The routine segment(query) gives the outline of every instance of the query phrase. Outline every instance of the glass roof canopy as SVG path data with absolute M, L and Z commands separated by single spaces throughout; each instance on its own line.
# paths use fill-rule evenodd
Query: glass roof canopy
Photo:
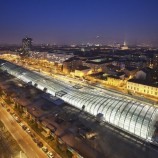
M 31 81 L 34 86 L 36 84 L 37 88 L 42 89 L 46 88 L 48 93 L 54 95 L 58 92 L 62 91 L 66 93 L 62 96 L 60 96 L 61 99 L 75 107 L 81 109 L 84 104 L 85 106 L 85 111 L 91 114 L 96 116 L 98 113 L 102 113 L 104 116 L 104 120 L 109 123 L 125 131 L 130 133 L 143 139 L 151 139 L 155 130 L 154 126 L 156 121 L 158 121 L 158 112 L 157 108 L 143 104 L 138 101 L 135 101 L 121 97 L 115 96 L 111 96 L 107 94 L 103 95 L 90 93 L 89 90 L 84 92 L 74 88 L 74 87 L 63 82 L 52 78 L 47 77 L 35 72 L 26 69 L 16 65 L 9 62 L 6 62 L 0 66 L 1 69 L 4 70 L 27 83 Z

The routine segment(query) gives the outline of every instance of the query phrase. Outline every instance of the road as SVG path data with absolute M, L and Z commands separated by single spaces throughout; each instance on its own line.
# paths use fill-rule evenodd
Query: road
M 19 125 L 7 111 L 1 106 L 0 107 L 0 118 L 1 120 L 5 125 L 8 130 L 12 135 L 24 152 L 28 158 L 47 158 L 46 154 L 37 146 L 31 138 Z

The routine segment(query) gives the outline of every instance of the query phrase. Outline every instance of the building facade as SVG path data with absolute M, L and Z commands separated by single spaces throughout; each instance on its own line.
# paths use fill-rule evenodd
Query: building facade
M 47 54 L 47 58 L 49 61 L 62 64 L 63 62 L 73 57 L 74 57 L 73 53 L 65 53 L 61 52 L 63 53 L 57 52 L 55 53 L 49 53 Z
M 155 54 L 153 60 L 153 78 L 154 80 L 158 81 L 158 54 Z
M 154 97 L 158 97 L 158 87 L 154 86 L 141 83 L 141 81 L 139 82 L 138 80 L 130 79 L 132 80 L 128 80 L 127 83 L 127 90 L 128 90 L 135 93 L 136 91 L 136 93 L 140 93 L 144 95 L 149 95 Z
M 25 37 L 27 38 L 23 38 L 22 41 L 22 47 L 24 51 L 30 51 L 32 46 L 32 38 Z
M 71 58 L 63 62 L 63 72 L 67 74 L 74 71 L 80 66 L 82 66 L 82 61 L 78 58 L 72 57 L 74 58 Z
M 107 68 L 107 64 L 108 65 L 112 64 L 112 61 L 103 61 L 99 62 L 91 61 L 86 61 L 88 62 L 84 62 L 83 65 L 91 68 L 92 71 L 96 73 L 99 72 L 105 72 Z
M 125 84 L 125 83 L 126 82 L 118 77 L 112 76 L 108 76 L 106 82 L 105 83 L 112 86 L 121 87 Z
M 153 58 L 153 67 L 154 69 L 158 69 L 158 54 L 155 54 Z
M 74 75 L 79 77 L 83 77 L 89 75 L 87 74 L 91 74 L 91 69 L 88 67 L 82 66 L 84 67 L 80 67 L 76 69 Z
M 43 60 L 47 59 L 47 52 L 43 52 L 33 51 L 29 51 L 29 57 L 37 59 L 45 59 Z

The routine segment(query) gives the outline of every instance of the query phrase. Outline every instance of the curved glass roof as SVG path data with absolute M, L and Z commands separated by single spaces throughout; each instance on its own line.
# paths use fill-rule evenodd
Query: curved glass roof
M 134 135 L 144 139 L 151 139 L 155 130 L 154 124 L 158 119 L 158 112 L 157 108 L 150 106 L 142 104 L 141 102 L 123 98 L 123 97 L 106 94 L 102 95 L 96 93 L 92 93 L 88 91 L 82 91 L 73 87 L 73 85 L 65 83 L 59 80 L 41 75 L 41 74 L 31 71 L 16 65 L 9 62 L 5 62 L 7 63 L 1 64 L 1 69 L 4 70 L 27 83 L 31 81 L 34 86 L 36 84 L 37 88 L 42 89 L 47 88 L 47 92 L 53 95 L 60 94 L 60 98 L 66 102 L 77 108 L 82 109 L 82 106 L 85 105 L 85 111 L 91 114 L 96 116 L 98 113 L 102 113 L 105 121 Z

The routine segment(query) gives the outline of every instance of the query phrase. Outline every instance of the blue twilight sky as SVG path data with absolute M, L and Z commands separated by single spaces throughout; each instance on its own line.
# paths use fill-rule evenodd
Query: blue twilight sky
M 92 43 L 110 43 L 114 41 L 117 42 L 123 42 L 125 39 L 129 44 L 148 43 L 158 44 L 158 0 L 0 0 L 0 44 L 5 43 L 20 43 L 22 38 L 26 35 L 31 36 L 35 43 L 45 43 L 68 44 L 85 43 L 89 42 Z M 99 36 L 99 38 L 95 37 Z

